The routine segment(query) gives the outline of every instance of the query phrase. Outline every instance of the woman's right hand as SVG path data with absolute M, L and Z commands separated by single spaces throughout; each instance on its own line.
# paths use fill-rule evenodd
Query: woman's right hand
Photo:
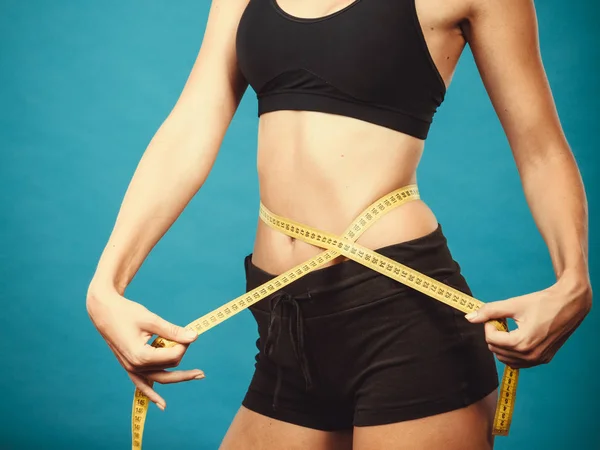
M 162 410 L 166 408 L 166 401 L 152 388 L 153 382 L 165 384 L 204 378 L 204 373 L 200 370 L 168 371 L 164 369 L 177 367 L 189 345 L 197 338 L 196 332 L 172 324 L 151 312 L 142 305 L 125 298 L 115 290 L 99 293 L 90 291 L 87 297 L 87 311 L 93 323 L 128 374 L 136 387 Z M 168 348 L 155 348 L 148 344 L 149 339 L 155 334 L 178 344 Z

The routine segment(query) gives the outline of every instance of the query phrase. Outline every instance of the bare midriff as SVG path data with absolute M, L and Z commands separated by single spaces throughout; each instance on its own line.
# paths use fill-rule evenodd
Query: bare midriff
M 424 146 L 424 141 L 400 132 L 348 117 L 309 111 L 277 111 L 261 115 L 259 123 L 258 144 L 258 169 L 261 202 L 276 214 L 328 232 L 341 234 L 363 209 L 382 196 L 400 187 L 416 183 L 416 171 Z M 362 235 L 357 242 L 369 248 L 375 249 L 417 238 L 432 232 L 437 228 L 437 220 L 432 211 L 421 199 L 406 204 L 388 213 Z M 306 243 L 295 240 L 267 226 L 259 220 L 252 260 L 255 265 L 272 274 L 279 274 L 324 250 Z M 345 260 L 340 256 L 332 264 Z

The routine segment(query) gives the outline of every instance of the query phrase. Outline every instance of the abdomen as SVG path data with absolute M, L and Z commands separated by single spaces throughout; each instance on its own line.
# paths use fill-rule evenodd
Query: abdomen
M 423 141 L 399 132 L 351 118 L 308 111 L 279 111 L 262 115 L 259 127 L 258 167 L 261 201 L 274 213 L 332 233 L 341 234 L 362 210 L 380 197 L 400 187 L 416 182 L 416 169 L 423 150 Z M 425 235 L 437 228 L 437 221 L 431 210 L 421 201 L 415 201 L 392 211 L 362 235 L 358 242 L 373 249 Z M 319 253 L 322 249 L 292 239 L 268 227 L 261 222 L 258 226 L 252 261 L 259 267 L 272 274 L 278 274 Z

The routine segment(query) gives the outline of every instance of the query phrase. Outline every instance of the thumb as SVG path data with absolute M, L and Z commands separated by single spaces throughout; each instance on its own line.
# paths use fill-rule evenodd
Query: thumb
M 170 341 L 176 342 L 182 344 L 188 344 L 194 341 L 199 335 L 191 329 L 178 326 L 167 321 L 153 313 L 147 330 L 148 331 Z
M 510 300 L 504 300 L 502 301 L 491 302 L 485 304 L 477 310 L 470 313 L 465 316 L 466 319 L 473 323 L 483 323 L 493 319 L 503 319 L 509 317 L 513 317 L 515 312 L 514 310 L 514 306 Z

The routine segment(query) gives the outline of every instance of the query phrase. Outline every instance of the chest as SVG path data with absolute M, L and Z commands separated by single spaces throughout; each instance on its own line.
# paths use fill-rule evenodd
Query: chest
M 324 18 L 331 15 L 343 12 L 346 9 L 350 9 L 362 0 L 272 0 L 276 9 L 280 11 L 285 15 L 292 18 L 303 19 L 315 19 Z
M 427 49 L 416 12 L 414 0 L 360 0 L 319 3 L 321 7 L 313 0 L 299 2 L 295 0 L 251 0 L 241 19 L 236 39 L 237 56 L 240 68 L 253 88 L 259 93 L 268 81 L 283 73 L 301 68 L 327 81 L 334 80 L 339 88 L 361 97 L 372 97 L 372 87 L 389 83 L 394 74 L 403 73 L 403 78 L 410 77 L 410 68 L 421 65 L 427 61 Z

